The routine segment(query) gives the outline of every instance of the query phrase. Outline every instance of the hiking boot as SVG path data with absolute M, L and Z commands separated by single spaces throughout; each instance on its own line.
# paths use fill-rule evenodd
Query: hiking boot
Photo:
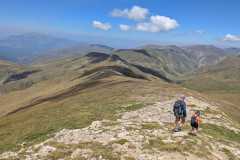
M 181 130 L 181 128 L 177 128 L 173 129 L 173 132 L 180 132 Z
M 197 136 L 197 134 L 196 133 L 191 131 L 192 132 L 187 133 L 192 136 Z

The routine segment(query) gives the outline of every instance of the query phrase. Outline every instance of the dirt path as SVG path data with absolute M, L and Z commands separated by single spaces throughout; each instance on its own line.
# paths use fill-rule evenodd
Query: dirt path
M 190 129 L 188 121 L 182 132 L 172 133 L 171 131 L 174 118 L 171 111 L 174 100 L 158 102 L 153 105 L 134 111 L 123 113 L 118 120 L 114 121 L 105 120 L 101 121 L 96 121 L 86 128 L 71 130 L 64 129 L 51 138 L 44 142 L 27 148 L 23 148 L 17 152 L 7 152 L 0 155 L 0 159 L 24 159 L 28 160 L 47 159 L 69 160 L 70 159 L 76 160 L 80 159 L 99 160 L 113 160 L 117 159 L 126 160 L 171 160 L 178 159 L 191 160 L 206 159 L 216 160 L 237 159 L 240 155 L 240 143 L 234 139 L 233 135 L 240 137 L 240 128 L 235 124 L 223 113 L 219 111 L 217 107 L 200 100 L 192 97 L 187 97 L 188 111 L 189 115 L 192 110 L 201 110 L 204 114 L 202 115 L 204 128 L 201 129 L 197 137 L 187 135 Z M 215 129 L 222 129 L 224 133 L 228 133 L 232 135 L 223 135 L 215 133 Z M 189 121 L 190 115 L 187 116 Z

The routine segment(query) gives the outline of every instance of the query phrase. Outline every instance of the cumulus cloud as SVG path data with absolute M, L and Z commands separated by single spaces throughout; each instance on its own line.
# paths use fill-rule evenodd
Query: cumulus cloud
M 131 28 L 129 25 L 121 24 L 119 26 L 120 30 L 125 31 L 129 31 Z
M 177 21 L 176 20 L 166 16 L 156 15 L 147 16 L 150 14 L 150 13 L 148 9 L 136 5 L 131 8 L 119 9 L 113 9 L 111 13 L 112 17 L 122 17 L 137 21 L 135 25 L 134 26 L 130 26 L 125 24 L 121 24 L 119 25 L 119 29 L 123 31 L 127 31 L 132 30 L 150 32 L 162 32 L 171 30 L 177 28 L 179 25 Z M 96 28 L 105 30 L 109 30 L 111 27 L 111 25 L 107 23 L 103 23 L 98 21 L 93 21 L 93 26 Z M 199 34 L 201 34 L 204 32 L 199 30 Z
M 148 22 L 138 23 L 136 26 L 136 30 L 148 32 L 156 32 L 167 31 L 177 28 L 179 26 L 178 22 L 174 19 L 172 19 L 168 17 L 164 16 L 156 15 L 157 16 L 152 16 L 150 17 L 150 21 Z
M 240 41 L 240 36 L 236 35 L 228 34 L 226 34 L 223 39 L 223 41 L 237 42 Z
M 139 6 L 134 6 L 130 9 L 124 9 L 122 10 L 118 9 L 114 9 L 111 13 L 112 16 L 115 17 L 123 17 L 135 20 L 142 20 L 146 18 L 149 12 L 147 8 L 143 8 Z
M 111 29 L 111 25 L 109 23 L 105 23 L 98 21 L 94 20 L 92 23 L 93 27 L 98 29 L 105 30 L 106 31 Z

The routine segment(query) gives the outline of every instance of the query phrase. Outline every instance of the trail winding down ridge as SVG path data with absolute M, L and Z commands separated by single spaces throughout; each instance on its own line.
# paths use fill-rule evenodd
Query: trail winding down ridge
M 168 159 L 175 160 L 181 159 L 186 160 L 216 160 L 239 159 L 240 155 L 240 127 L 235 124 L 229 117 L 218 109 L 217 105 L 210 104 L 202 100 L 191 97 L 187 97 L 188 111 L 188 120 L 182 132 L 171 133 L 172 125 L 174 118 L 171 110 L 175 99 L 168 101 L 159 102 L 134 111 L 120 113 L 119 118 L 115 121 L 105 120 L 99 121 L 95 121 L 89 126 L 85 128 L 72 130 L 64 129 L 56 133 L 55 136 L 39 144 L 28 147 L 22 147 L 22 149 L 16 152 L 9 151 L 0 155 L 0 159 L 14 159 L 37 160 L 53 159 L 64 160 L 83 160 L 119 160 L 164 160 Z M 187 135 L 190 129 L 189 122 L 191 112 L 196 109 L 202 111 L 202 117 L 203 121 L 198 136 L 193 136 Z

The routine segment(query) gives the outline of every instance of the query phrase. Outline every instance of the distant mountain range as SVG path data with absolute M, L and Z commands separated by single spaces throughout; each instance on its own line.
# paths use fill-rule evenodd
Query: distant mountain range
M 27 33 L 19 35 L 13 35 L 6 38 L 0 40 L 0 59 L 13 61 L 19 63 L 23 63 L 30 62 L 34 59 L 42 58 L 43 56 L 47 59 L 50 57 L 68 56 L 77 55 L 81 55 L 85 54 L 89 52 L 99 52 L 110 53 L 115 52 L 116 49 L 105 45 L 97 44 L 92 44 L 82 43 L 64 38 L 60 38 L 53 36 L 45 34 L 35 33 Z M 234 55 L 240 53 L 240 48 L 228 48 L 224 49 L 220 48 L 210 45 L 197 45 L 180 47 L 180 46 L 169 45 L 165 46 L 157 45 L 147 45 L 139 48 L 144 49 L 148 52 L 158 55 L 162 55 L 166 56 L 176 62 L 182 60 L 176 60 L 174 55 L 179 55 L 184 59 L 185 65 L 181 67 L 181 71 L 193 66 L 192 62 L 195 65 L 202 66 L 218 62 L 221 57 L 231 54 Z M 191 61 L 189 65 L 189 60 Z
M 0 79 L 3 84 L 1 90 L 9 91 L 27 88 L 46 79 L 50 79 L 61 76 L 64 77 L 69 76 L 85 78 L 89 80 L 96 79 L 103 77 L 107 77 L 115 75 L 147 80 L 156 79 L 160 79 L 169 82 L 180 83 L 184 82 L 187 86 L 192 83 L 196 83 L 196 85 L 190 85 L 196 87 L 199 85 L 203 85 L 205 75 L 208 75 L 206 81 L 209 81 L 209 77 L 217 77 L 221 81 L 228 76 L 229 77 L 233 77 L 237 76 L 236 80 L 239 80 L 239 67 L 236 68 L 239 64 L 237 53 L 228 53 L 224 50 L 213 46 L 206 46 L 200 45 L 181 47 L 172 45 L 166 46 L 151 45 L 145 46 L 135 49 L 114 49 L 107 46 L 96 44 L 84 44 L 76 46 L 60 49 L 49 52 L 40 58 L 35 59 L 35 65 L 18 65 L 5 61 L 1 61 Z M 203 81 L 198 82 L 199 78 Z
M 49 60 L 55 62 L 60 58 L 73 57 L 81 57 L 90 53 L 96 53 L 95 58 L 104 54 L 113 55 L 119 57 L 119 60 L 126 65 L 136 68 L 142 72 L 148 71 L 154 76 L 160 77 L 169 81 L 179 81 L 187 74 L 191 74 L 199 71 L 199 69 L 217 64 L 229 56 L 239 55 L 240 51 L 240 48 L 227 48 L 223 49 L 212 45 L 194 45 L 188 46 L 164 45 L 147 45 L 132 49 L 117 49 L 101 44 L 95 44 L 79 43 L 74 41 L 61 38 L 58 38 L 47 35 L 35 33 L 30 33 L 21 35 L 11 36 L 0 41 L 0 59 L 7 60 L 17 63 L 37 62 L 37 64 L 43 64 L 48 62 Z M 2 72 L 2 74 L 6 72 Z
M 33 58 L 32 57 L 40 55 L 50 50 L 56 49 L 63 48 L 75 45 L 77 44 L 77 42 L 70 40 L 62 38 L 58 38 L 51 36 L 43 34 L 35 33 L 27 33 L 29 34 L 16 35 L 10 36 L 6 38 L 0 40 L 0 59 L 4 59 L 13 61 L 18 62 L 23 62 L 28 61 Z
M 106 45 L 94 44 L 78 43 L 74 41 L 49 36 L 35 33 L 23 34 L 25 35 L 12 36 L 0 41 L 0 59 L 5 60 L 10 60 L 11 62 L 5 61 L 1 61 L 0 78 L 1 82 L 10 83 L 3 86 L 8 90 L 25 88 L 46 79 L 67 73 L 75 75 L 82 74 L 85 76 L 94 74 L 94 77 L 102 76 L 103 71 L 105 76 L 115 74 L 129 77 L 145 79 L 159 78 L 165 81 L 179 83 L 183 81 L 187 84 L 192 82 L 196 83 L 198 79 L 202 79 L 203 75 L 212 75 L 221 79 L 227 76 L 226 74 L 238 75 L 239 70 L 235 66 L 239 63 L 237 56 L 240 50 L 239 48 L 228 48 L 224 49 L 209 45 L 195 45 L 182 47 L 174 45 L 147 45 L 133 49 L 115 49 Z M 14 63 L 34 62 L 35 65 L 18 65 Z M 33 75 L 38 75 L 29 81 L 27 77 Z M 17 83 L 11 81 L 15 78 L 19 82 L 23 79 L 22 83 Z M 221 69 L 218 75 L 214 75 L 219 71 L 211 69 L 214 68 Z M 222 69 L 224 74 L 219 74 Z M 40 67 L 38 66 L 44 66 L 44 68 Z M 45 69 L 46 65 L 48 69 Z M 226 68 L 230 68 L 228 71 Z

